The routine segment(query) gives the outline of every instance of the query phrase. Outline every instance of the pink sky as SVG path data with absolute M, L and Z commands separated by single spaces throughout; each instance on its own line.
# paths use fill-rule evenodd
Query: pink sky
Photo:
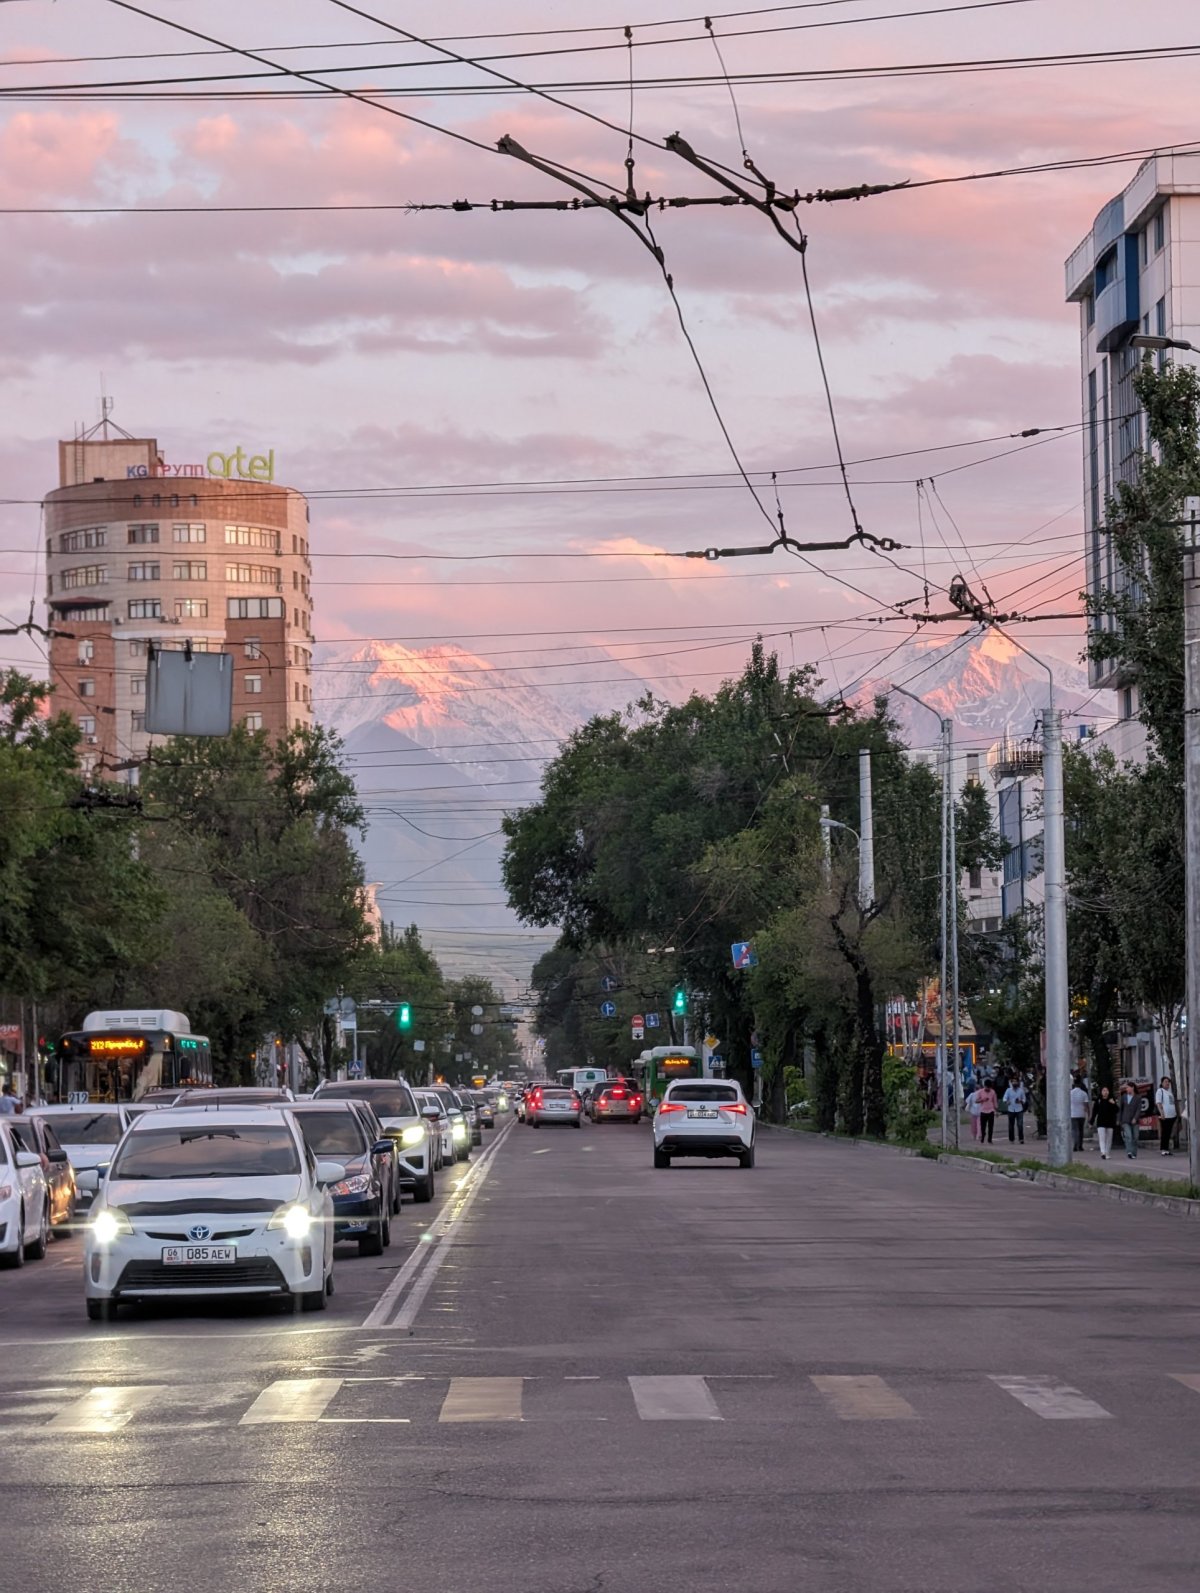
M 279 478 L 314 495 L 318 633 L 324 638 L 440 636 L 562 627 L 603 642 L 621 628 L 728 622 L 740 632 L 820 619 L 828 634 L 796 636 L 796 656 L 881 653 L 903 634 L 838 629 L 864 613 L 945 581 L 966 561 L 954 529 L 925 522 L 921 554 L 914 477 L 980 458 L 1004 445 L 923 455 L 855 470 L 862 524 L 905 544 L 899 572 L 861 550 L 822 555 L 819 575 L 790 559 L 686 567 L 640 557 L 643 550 L 761 542 L 767 529 L 742 489 L 358 500 L 318 496 L 336 489 L 727 471 L 731 466 L 651 260 L 610 215 L 389 212 L 260 216 L 3 216 L 0 287 L 7 310 L 0 359 L 9 405 L 0 456 L 5 499 L 35 499 L 54 483 L 55 440 L 96 419 L 101 375 L 126 429 L 159 437 L 170 459 L 191 460 L 223 447 L 275 448 Z M 918 191 L 800 212 L 846 454 L 852 459 L 1079 422 L 1076 309 L 1062 302 L 1062 262 L 1104 202 L 1133 176 L 1128 165 Z M 560 196 L 557 186 L 518 165 L 348 101 L 79 103 L 0 104 L 0 205 L 338 203 Z M 737 89 L 750 154 L 787 189 L 926 177 L 1173 142 L 1188 138 L 1195 69 L 1189 60 Z M 834 455 L 794 254 L 749 212 L 669 212 L 654 221 L 688 319 L 745 464 L 759 470 L 826 465 Z M 966 13 L 736 38 L 735 29 L 834 21 L 917 5 L 853 1 L 717 23 L 732 72 L 850 66 L 1186 44 L 1191 7 L 1178 0 L 1040 0 Z M 1068 436 L 943 478 L 939 490 L 995 598 L 1072 608 L 1080 571 L 1081 444 Z M 5 88 L 254 69 L 220 56 L 27 66 L 33 58 L 187 50 L 186 38 L 98 0 L 0 7 L 0 84 Z M 358 65 L 347 84 L 399 84 L 384 66 L 424 54 L 321 0 L 247 6 L 196 0 L 160 9 L 220 38 L 260 47 L 328 41 L 284 58 L 296 66 Z M 431 92 L 397 105 L 490 144 L 503 132 L 560 162 L 623 183 L 624 139 L 570 112 L 521 96 L 438 97 L 437 85 L 487 80 L 455 65 L 406 77 Z M 636 6 L 379 3 L 376 10 L 419 33 L 605 25 L 577 43 L 613 43 Z M 741 160 L 726 89 L 713 85 L 638 91 L 636 129 L 655 138 L 673 130 L 732 166 Z M 823 539 L 847 534 L 847 510 L 830 470 L 791 477 L 783 498 L 792 534 Z M 40 528 L 36 506 L 2 507 L 4 613 L 26 609 Z M 706 41 L 650 47 L 650 38 L 702 31 L 634 28 L 641 74 L 710 74 L 715 60 Z M 542 81 L 621 76 L 620 50 L 502 62 L 513 75 Z M 639 147 L 637 183 L 661 193 L 705 193 L 711 185 L 669 154 Z M 471 565 L 329 555 L 451 552 L 496 555 Z M 626 94 L 578 94 L 586 108 L 623 122 Z M 1050 624 L 1034 645 L 1073 658 L 1071 625 Z M 552 553 L 612 550 L 609 559 L 505 559 L 515 549 Z M 480 53 L 518 47 L 490 40 L 457 47 Z M 380 40 L 372 50 L 335 49 L 350 40 Z M 5 659 L 37 657 L 10 640 Z

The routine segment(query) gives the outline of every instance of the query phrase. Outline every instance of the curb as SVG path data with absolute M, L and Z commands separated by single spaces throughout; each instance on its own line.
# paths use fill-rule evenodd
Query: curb
M 1200 1220 L 1200 1199 L 1151 1193 L 1115 1183 L 1100 1183 L 1085 1179 L 1078 1179 L 1049 1170 L 1035 1170 L 997 1163 L 969 1156 L 955 1156 L 941 1153 L 935 1158 L 924 1156 L 915 1148 L 861 1139 L 852 1139 L 811 1130 L 794 1130 L 781 1125 L 759 1123 L 758 1127 L 785 1133 L 811 1133 L 816 1137 L 842 1144 L 888 1152 L 892 1154 L 974 1172 L 981 1176 L 993 1175 L 1012 1181 L 1023 1181 L 1075 1194 L 1093 1196 L 1168 1212 L 1187 1219 Z

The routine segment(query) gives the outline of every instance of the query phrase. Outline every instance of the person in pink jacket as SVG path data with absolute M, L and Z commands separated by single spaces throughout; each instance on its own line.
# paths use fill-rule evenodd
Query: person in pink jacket
M 976 1102 L 979 1112 L 979 1137 L 981 1143 L 992 1143 L 995 1119 L 998 1103 L 996 1094 L 990 1080 L 986 1080 L 975 1092 Z

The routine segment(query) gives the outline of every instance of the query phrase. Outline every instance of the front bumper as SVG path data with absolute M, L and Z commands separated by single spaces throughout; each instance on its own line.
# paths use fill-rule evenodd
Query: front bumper
M 373 1224 L 380 1220 L 381 1197 L 359 1196 L 334 1197 L 334 1242 L 368 1233 Z
M 234 1240 L 210 1239 L 209 1243 L 233 1243 L 238 1258 L 231 1263 L 164 1264 L 163 1249 L 188 1243 L 186 1238 L 165 1238 L 160 1235 L 179 1226 L 168 1219 L 152 1218 L 138 1223 L 133 1234 L 123 1234 L 103 1245 L 86 1229 L 83 1258 L 85 1297 L 98 1300 L 246 1295 L 282 1296 L 312 1291 L 323 1285 L 323 1233 L 316 1223 L 305 1238 L 296 1240 L 281 1230 L 268 1231 L 258 1214 L 241 1219 L 222 1213 L 221 1229 L 253 1230 Z M 152 1226 L 156 1237 L 144 1230 Z
M 404 1146 L 398 1133 L 389 1133 L 388 1137 L 393 1139 L 396 1148 L 398 1177 L 402 1188 L 411 1189 L 416 1185 L 425 1181 L 429 1175 L 431 1156 L 431 1142 L 428 1135 L 421 1144 L 412 1147 Z

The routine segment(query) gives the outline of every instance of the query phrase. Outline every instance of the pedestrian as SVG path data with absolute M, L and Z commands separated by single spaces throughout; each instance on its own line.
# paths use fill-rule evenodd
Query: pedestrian
M 965 1104 L 970 1120 L 972 1140 L 979 1141 L 979 1128 L 980 1108 L 978 1102 L 978 1088 L 973 1088 L 970 1094 L 966 1097 Z
M 979 1131 L 980 1143 L 992 1143 L 993 1139 L 995 1116 L 998 1104 L 996 1094 L 989 1080 L 985 1080 L 983 1085 L 974 1092 L 979 1111 Z
M 23 1112 L 23 1103 L 16 1090 L 14 1083 L 10 1080 L 5 1080 L 0 1098 L 0 1115 L 15 1115 Z
M 1145 1103 L 1137 1093 L 1131 1081 L 1125 1081 L 1121 1087 L 1118 1109 L 1118 1121 L 1121 1129 L 1123 1141 L 1128 1159 L 1137 1159 L 1138 1123 L 1145 1110 Z
M 1172 1155 L 1172 1139 L 1178 1128 L 1179 1109 L 1178 1101 L 1173 1082 L 1170 1076 L 1164 1075 L 1155 1094 L 1155 1105 L 1159 1121 L 1160 1141 L 1160 1154 L 1164 1156 Z
M 1090 1108 L 1090 1102 L 1087 1090 L 1084 1086 L 1080 1075 L 1076 1075 L 1070 1093 L 1070 1111 L 1073 1134 L 1073 1147 L 1075 1151 L 1083 1151 L 1084 1130 Z
M 1112 1145 L 1113 1133 L 1118 1121 L 1118 1102 L 1114 1099 L 1108 1086 L 1102 1086 L 1099 1095 L 1092 1108 L 1091 1121 L 1096 1130 L 1101 1159 L 1107 1159 Z
M 1008 1117 L 1008 1137 L 1010 1144 L 1016 1140 L 1023 1144 L 1024 1140 L 1023 1118 L 1028 1102 L 1027 1092 L 1019 1076 L 1014 1076 L 1006 1089 L 1001 1100 Z

